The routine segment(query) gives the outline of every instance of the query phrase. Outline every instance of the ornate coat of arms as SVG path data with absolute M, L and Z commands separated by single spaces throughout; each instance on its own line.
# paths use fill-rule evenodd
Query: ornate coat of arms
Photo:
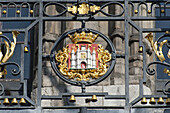
M 56 54 L 55 57 L 56 61 L 60 63 L 58 66 L 59 68 L 60 74 L 61 72 L 64 76 L 69 78 L 70 79 L 74 79 L 80 81 L 85 80 L 83 81 L 87 81 L 91 79 L 96 79 L 102 76 L 107 72 L 108 66 L 109 65 L 105 64 L 111 60 L 111 55 L 108 50 L 104 50 L 104 48 L 99 44 L 93 44 L 98 37 L 98 34 L 95 34 L 95 36 L 92 32 L 86 33 L 83 31 L 80 33 L 75 32 L 73 35 L 68 34 L 67 36 L 70 38 L 73 43 L 74 44 L 68 44 L 65 48 L 64 46 L 63 51 L 59 50 Z

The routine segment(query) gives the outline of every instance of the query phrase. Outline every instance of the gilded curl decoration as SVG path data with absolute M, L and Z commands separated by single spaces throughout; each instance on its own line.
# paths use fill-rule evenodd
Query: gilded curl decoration
M 166 60 L 164 54 L 166 53 L 163 53 L 163 45 L 166 45 L 169 49 L 170 47 L 168 43 L 168 40 L 160 40 L 166 37 L 170 37 L 169 36 L 167 33 L 158 38 L 154 43 L 153 38 L 153 37 L 152 33 L 149 33 L 145 38 L 150 42 L 152 49 L 153 50 L 160 61 L 157 61 L 149 63 L 146 70 L 149 75 L 151 75 L 155 74 L 155 70 L 154 69 L 150 69 L 149 67 L 154 64 L 159 64 L 165 66 L 170 67 L 170 64 L 169 63 L 164 60 Z M 169 77 L 170 75 L 170 70 L 166 68 L 162 71 L 167 74 L 168 74 Z M 167 58 L 170 58 L 170 48 L 167 54 Z
M 67 54 L 69 54 L 69 50 L 68 45 L 65 49 L 64 47 L 62 52 L 60 49 L 57 54 L 55 56 L 56 61 L 60 63 L 58 67 L 59 67 L 59 69 L 62 74 L 70 79 L 75 79 L 75 77 L 77 81 L 83 81 L 81 80 L 87 81 L 91 79 L 89 78 L 96 79 L 102 76 L 107 72 L 108 66 L 109 65 L 105 64 L 111 60 L 111 55 L 108 50 L 104 50 L 104 48 L 100 45 L 98 45 L 97 54 L 98 52 L 98 61 L 99 63 L 98 68 L 94 69 L 69 69 L 68 64 L 69 55 Z
M 164 54 L 163 56 L 162 48 L 164 44 L 168 42 L 168 40 L 162 40 L 164 41 L 160 42 L 159 49 L 158 51 L 158 42 L 157 41 L 153 42 L 153 37 L 152 33 L 149 33 L 145 38 L 149 41 L 153 50 L 161 62 L 163 62 L 165 59 Z
M 6 65 L 10 63 L 5 63 L 13 56 L 16 44 L 17 35 L 20 33 L 18 31 L 14 31 L 12 32 L 13 36 L 13 42 L 10 41 L 6 36 L 2 35 L 1 34 L 1 38 L 7 39 L 5 40 L 4 41 L 5 48 L 3 49 L 1 46 L 0 53 L 0 66 L 1 64 L 0 78 L 3 78 L 1 77 L 7 75 L 7 72 L 5 64 Z M 15 63 L 12 64 L 17 65 Z M 15 72 L 14 73 L 15 75 Z

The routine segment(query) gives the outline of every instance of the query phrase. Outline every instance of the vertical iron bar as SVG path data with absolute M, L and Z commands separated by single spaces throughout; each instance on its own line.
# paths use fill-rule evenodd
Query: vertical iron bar
M 21 44 L 21 78 L 20 79 L 23 84 L 23 92 L 24 96 L 27 96 L 27 81 L 25 80 L 24 82 L 24 46 L 25 45 Z
M 142 97 L 143 97 L 143 80 L 140 79 L 139 82 L 139 96 Z
M 143 47 L 143 53 L 142 54 L 143 54 L 143 83 L 146 83 L 146 49 L 145 49 L 145 45 L 143 44 L 142 48 Z M 142 35 L 141 35 L 142 36 Z M 142 38 L 142 37 L 141 38 Z
M 87 108 L 85 107 L 81 107 L 80 109 L 80 113 L 87 113 Z
M 38 93 L 37 98 L 37 104 L 39 108 L 41 105 L 41 87 L 42 83 L 40 82 L 42 82 L 41 77 L 42 72 L 41 74 L 42 70 L 42 38 L 43 32 L 42 34 L 43 28 L 43 23 L 42 19 L 43 15 L 42 10 L 43 6 L 43 2 L 41 0 L 39 7 L 39 32 L 38 36 L 39 34 L 38 41 L 38 84 L 37 95 Z
M 24 79 L 24 47 L 22 43 L 21 45 L 21 76 L 20 79 L 22 83 Z
M 128 0 L 125 0 L 125 4 L 124 2 L 125 6 L 125 29 L 124 27 L 125 31 L 125 92 L 126 96 L 125 105 L 125 109 L 126 113 L 129 113 L 130 112 L 129 105 L 129 38 L 128 31 L 129 33 L 128 22 Z

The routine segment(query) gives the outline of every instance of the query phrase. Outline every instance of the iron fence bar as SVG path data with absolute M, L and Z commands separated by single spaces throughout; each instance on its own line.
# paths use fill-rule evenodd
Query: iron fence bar
M 124 17 L 92 17 L 94 18 L 86 17 L 76 17 L 78 18 L 70 17 L 43 17 L 43 20 L 46 21 L 84 21 L 82 20 L 87 21 L 124 21 Z
M 142 29 L 137 25 L 136 24 L 136 23 L 129 19 L 128 20 L 130 25 L 134 27 L 137 31 L 140 31 Z
M 24 42 L 25 46 L 28 46 L 28 33 L 32 27 L 33 28 L 38 22 L 38 20 L 35 21 L 28 26 L 25 30 L 25 35 Z
M 35 107 L 33 106 L 0 106 L 0 109 L 8 110 L 13 109 L 35 109 Z
M 140 101 L 142 98 L 143 97 L 139 96 L 133 100 L 130 104 L 131 107 L 133 107 L 133 105 Z
M 39 31 L 38 38 L 39 36 L 38 41 L 38 82 L 37 97 L 37 104 L 39 108 L 41 105 L 41 93 L 42 81 L 42 77 L 41 79 L 42 75 L 41 77 L 42 71 L 42 43 L 43 29 L 43 19 L 42 21 L 43 12 L 42 14 L 43 8 L 42 10 L 43 6 L 43 2 L 39 2 L 40 6 L 39 7 L 39 30 L 38 28 Z
M 170 28 L 142 28 L 142 31 L 145 32 L 161 32 L 170 31 Z
M 142 16 L 136 17 L 138 16 L 134 17 L 136 16 L 132 17 L 130 17 L 131 20 L 136 21 L 147 21 L 160 20 L 170 20 L 170 16 L 158 17 L 150 17 Z
M 21 48 L 21 75 L 20 79 L 21 83 L 24 83 L 24 48 L 22 43 Z M 24 86 L 23 89 L 25 88 Z M 25 94 L 25 91 L 24 92 Z
M 166 105 L 150 105 L 144 106 L 145 105 L 141 106 L 132 106 L 132 108 L 165 108 L 168 109 L 166 108 L 170 109 L 170 105 L 164 106 Z
M 27 31 L 28 29 L 28 31 L 38 23 L 38 19 L 36 20 L 29 25 L 26 29 Z
M 143 80 L 140 79 L 139 82 L 139 96 L 142 97 L 143 95 Z
M 30 104 L 35 105 L 35 101 L 34 103 L 29 97 L 25 96 L 25 98 L 28 102 L 29 101 Z
M 45 2 L 60 2 L 64 3 L 62 2 L 67 3 L 77 3 L 77 0 L 1 0 L 1 2 L 6 2 L 4 3 L 9 2 L 42 2 L 40 1 Z M 102 0 L 102 2 L 108 2 L 117 1 L 124 2 L 124 0 Z M 90 0 L 90 2 L 101 2 L 101 0 Z
M 148 98 L 148 99 L 152 97 L 156 98 L 160 98 L 161 97 L 165 99 L 168 98 L 168 95 L 143 95 L 143 97 Z
M 39 18 L 36 17 L 2 17 L 1 16 L 0 21 L 33 21 Z
M 62 99 L 62 97 L 68 97 L 72 95 L 76 96 L 77 97 L 85 97 L 86 95 L 86 97 L 90 96 L 95 95 L 99 97 L 100 97 L 104 96 L 106 100 L 107 99 L 125 99 L 126 96 L 124 95 L 105 95 L 97 93 L 85 95 L 79 95 L 81 94 L 77 95 L 75 93 L 75 95 L 71 93 L 67 95 L 62 95 L 64 96 L 60 95 L 56 95 L 58 96 L 52 95 L 50 96 L 42 95 L 42 99 Z
M 131 2 L 142 2 L 140 1 L 147 2 L 165 2 L 170 0 L 128 0 Z
M 83 106 L 42 106 L 42 109 L 81 109 L 79 108 L 83 107 Z M 86 107 L 88 109 L 101 109 L 105 108 L 110 109 L 124 109 L 124 106 L 84 106 L 84 107 Z
M 146 56 L 146 50 L 145 46 L 142 41 L 143 38 L 142 31 L 140 31 L 140 40 L 141 38 L 140 42 L 141 42 L 139 45 L 141 44 L 142 49 L 143 61 L 143 83 L 146 83 L 146 59 L 147 61 Z M 143 84 L 142 86 L 142 91 L 143 89 Z M 142 92 L 142 94 L 143 94 L 143 93 Z
M 10 33 L 15 30 L 16 31 L 20 32 L 21 33 L 25 32 L 25 29 L 2 29 L 1 32 L 6 33 Z
M 126 96 L 124 95 L 109 95 L 105 96 L 105 99 L 126 99 Z
M 129 44 L 129 32 L 128 34 L 129 30 L 129 26 L 127 25 L 129 25 L 128 18 L 128 0 L 125 0 L 124 5 L 125 3 L 125 14 L 124 12 L 125 16 L 124 25 L 125 26 L 124 31 L 125 29 L 125 92 L 126 96 L 125 103 L 125 111 L 128 113 L 130 112 L 129 107 L 129 48 L 128 50 Z

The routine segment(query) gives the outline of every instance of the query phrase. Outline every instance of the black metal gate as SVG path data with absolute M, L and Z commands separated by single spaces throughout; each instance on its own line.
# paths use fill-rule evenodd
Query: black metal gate
M 170 57 L 164 57 L 164 53 L 162 49 L 163 45 L 170 48 L 169 42 L 170 33 L 169 35 L 170 28 L 142 28 L 135 23 L 137 21 L 162 21 L 169 20 L 170 16 L 168 16 L 168 10 L 170 2 L 169 0 L 0 0 L 1 15 L 0 19 L 1 23 L 9 22 L 14 22 L 13 26 L 14 25 L 19 24 L 23 22 L 28 22 L 28 25 L 26 27 L 22 27 L 18 29 L 13 27 L 5 28 L 2 27 L 1 32 L 1 39 L 6 40 L 1 45 L 1 51 L 3 46 L 9 46 L 10 49 L 4 52 L 10 51 L 12 55 L 12 48 L 15 48 L 16 43 L 21 45 L 21 49 L 17 50 L 20 55 L 20 59 L 18 62 L 12 61 L 2 60 L 11 56 L 9 52 L 8 57 L 5 57 L 5 53 L 2 52 L 2 57 L 0 62 L 1 70 L 0 75 L 2 76 L 0 82 L 1 87 L 1 91 L 0 102 L 1 102 L 0 109 L 3 111 L 9 112 L 13 109 L 13 112 L 30 112 L 41 113 L 45 109 L 55 109 L 57 110 L 62 109 L 71 110 L 66 112 L 77 112 L 86 113 L 92 109 L 98 109 L 104 112 L 108 112 L 107 109 L 111 110 L 110 113 L 114 109 L 123 109 L 127 113 L 131 112 L 132 109 L 137 108 L 170 108 L 170 98 L 168 86 L 170 81 L 167 79 L 163 81 L 166 81 L 163 89 L 161 89 L 162 95 L 143 95 L 143 86 L 146 82 L 146 74 L 153 75 L 157 72 L 149 67 L 154 64 L 158 64 L 170 67 L 170 64 L 165 59 Z M 69 82 L 69 80 L 65 80 L 74 85 L 78 85 L 82 88 L 82 92 L 78 93 L 63 93 L 59 95 L 49 96 L 45 96 L 41 94 L 42 84 L 42 61 L 46 59 L 51 59 L 52 65 L 55 65 L 54 58 L 55 54 L 43 56 L 42 51 L 42 39 L 45 27 L 44 23 L 48 21 L 78 21 L 82 22 L 82 26 L 85 30 L 100 34 L 102 36 L 99 32 L 91 30 L 85 28 L 85 21 L 124 21 L 125 55 L 116 54 L 111 42 L 105 37 L 106 41 L 110 44 L 112 57 L 112 63 L 116 63 L 115 62 L 116 57 L 120 57 L 125 58 L 125 95 L 110 95 L 106 92 L 90 93 L 86 93 L 85 90 L 86 86 L 95 84 L 101 81 L 105 78 L 101 79 L 96 82 L 87 83 L 81 82 Z M 129 31 L 129 26 L 130 26 L 137 30 L 139 35 L 139 49 L 143 56 L 143 76 L 139 84 L 139 89 L 140 95 L 135 99 L 131 102 L 129 102 Z M 104 99 L 116 99 L 125 100 L 125 106 L 79 106 L 55 106 L 51 107 L 45 106 L 41 106 L 41 101 L 44 99 L 48 100 L 53 99 L 61 99 L 66 97 L 70 97 L 72 94 L 76 97 L 85 97 L 95 95 L 98 97 L 104 97 Z M 28 55 L 28 51 L 31 51 L 30 56 L 31 67 L 30 72 L 33 76 L 37 75 L 37 89 L 36 102 L 30 99 L 30 95 L 32 80 L 25 79 L 26 72 L 26 56 Z M 150 33 L 146 37 L 149 41 L 154 52 L 159 60 L 146 64 L 146 50 L 145 46 L 143 42 L 143 33 Z M 112 5 L 119 5 L 122 9 L 120 14 L 110 14 L 102 10 L 106 7 Z M 62 12 L 56 15 L 51 15 L 46 12 L 46 8 L 51 5 L 62 8 Z M 135 105 L 142 100 L 143 103 L 146 103 L 146 99 L 155 99 L 157 100 L 161 98 L 164 101 L 155 102 L 155 100 L 151 101 L 151 105 Z M 15 42 L 16 41 L 10 42 L 12 35 L 8 35 L 13 31 L 13 39 L 14 41 L 20 31 L 23 40 Z M 140 6 L 145 4 L 146 10 L 146 15 L 144 16 L 140 15 Z M 152 34 L 150 32 L 156 33 L 157 32 L 165 33 L 154 41 Z M 8 90 L 20 92 L 15 96 L 11 96 L 7 94 Z M 159 15 L 155 16 L 153 6 L 156 5 L 159 10 Z M 12 73 L 13 76 L 14 74 L 14 78 L 9 80 L 2 77 Z M 87 5 L 88 3 L 88 7 L 82 11 L 78 9 L 82 4 Z M 5 69 L 10 65 L 14 65 L 16 69 Z M 164 69 L 164 73 L 168 76 L 170 73 L 168 69 Z M 110 73 L 114 66 L 113 64 L 109 70 L 106 76 L 107 77 Z M 94 16 L 99 12 L 105 16 Z M 32 40 L 31 37 L 30 33 L 34 34 L 34 38 Z M 8 89 L 5 89 L 7 85 L 12 86 Z M 60 74 L 57 69 L 55 73 Z M 68 4 L 71 4 L 71 7 L 67 7 Z M 37 69 L 37 74 L 33 72 Z M 70 13 L 70 15 L 65 15 L 66 13 Z M 6 70 L 12 70 L 12 72 L 8 71 Z M 26 8 L 26 11 L 23 9 Z M 6 71 L 8 72 L 6 75 Z M 8 42 L 9 44 L 5 43 Z

